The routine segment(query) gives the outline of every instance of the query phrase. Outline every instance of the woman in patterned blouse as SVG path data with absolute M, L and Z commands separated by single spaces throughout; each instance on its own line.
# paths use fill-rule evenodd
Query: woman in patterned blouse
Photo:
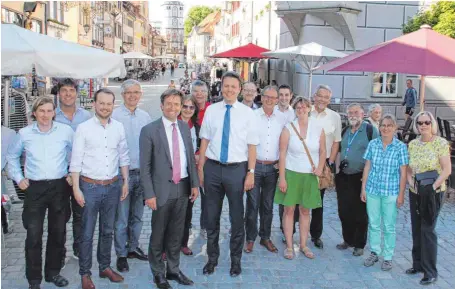
M 414 122 L 414 132 L 421 136 L 409 143 L 409 151 L 410 163 L 407 174 L 407 178 L 410 188 L 409 197 L 412 229 L 413 245 L 412 252 L 413 264 L 412 268 L 406 270 L 406 274 L 416 274 L 420 272 L 424 273 L 423 279 L 419 283 L 423 285 L 434 283 L 438 275 L 436 267 L 437 251 L 437 237 L 435 230 L 437 220 L 443 201 L 443 194 L 447 188 L 445 182 L 451 173 L 451 165 L 449 145 L 444 138 L 437 136 L 437 124 L 433 115 L 429 112 L 423 111 L 416 115 Z M 425 186 L 416 184 L 415 179 L 416 174 L 422 173 L 436 170 L 439 176 L 432 185 Z M 431 206 L 422 206 L 422 204 L 426 204 Z M 435 209 L 430 211 L 429 207 Z
M 397 125 L 394 115 L 386 114 L 381 119 L 379 125 L 381 136 L 371 141 L 368 146 L 364 156 L 366 162 L 363 174 L 361 200 L 366 203 L 369 225 L 369 240 L 371 252 L 370 256 L 365 260 L 364 265 L 368 267 L 373 265 L 379 260 L 378 256 L 382 254 L 384 258 L 382 265 L 382 270 L 385 271 L 392 269 L 392 259 L 394 251 L 396 238 L 395 228 L 396 224 L 397 208 L 401 207 L 404 201 L 404 193 L 406 186 L 406 168 L 408 164 L 408 152 L 405 144 L 398 140 L 395 136 Z M 381 250 L 381 221 L 384 225 L 384 248 Z

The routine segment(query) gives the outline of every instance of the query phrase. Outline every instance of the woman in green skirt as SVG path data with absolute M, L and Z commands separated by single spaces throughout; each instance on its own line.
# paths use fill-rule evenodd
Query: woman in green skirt
M 300 250 L 307 258 L 313 259 L 315 256 L 307 246 L 308 235 L 310 220 L 310 209 L 321 207 L 322 203 L 318 183 L 318 176 L 321 176 L 326 156 L 325 135 L 322 126 L 318 125 L 315 120 L 309 118 L 311 107 L 311 103 L 307 98 L 297 97 L 293 104 L 293 107 L 297 118 L 293 122 L 288 124 L 283 130 L 280 137 L 279 182 L 275 195 L 275 203 L 284 205 L 283 225 L 287 248 L 284 253 L 285 259 L 293 259 L 294 255 L 293 246 L 293 225 L 294 211 L 297 205 L 299 205 Z M 303 138 L 309 152 L 310 156 L 306 153 L 305 148 L 300 136 Z M 309 156 L 314 164 L 313 169 Z

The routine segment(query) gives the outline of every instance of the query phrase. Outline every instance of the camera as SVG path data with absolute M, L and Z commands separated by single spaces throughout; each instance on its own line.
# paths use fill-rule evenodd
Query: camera
M 339 170 L 342 171 L 349 165 L 348 160 L 345 159 L 341 161 L 339 166 Z

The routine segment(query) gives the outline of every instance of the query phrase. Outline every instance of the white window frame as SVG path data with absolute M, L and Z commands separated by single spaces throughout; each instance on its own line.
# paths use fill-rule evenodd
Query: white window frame
M 395 92 L 393 93 L 379 93 L 374 91 L 374 84 L 375 86 L 374 78 L 376 73 L 373 73 L 371 78 L 372 84 L 371 89 L 372 87 L 372 96 L 375 97 L 386 97 L 391 98 L 398 97 L 398 79 L 399 75 L 396 73 L 392 73 L 382 72 L 382 78 L 383 80 L 381 86 L 382 84 L 382 91 L 387 91 L 387 81 L 383 81 L 386 80 L 388 75 L 395 75 Z

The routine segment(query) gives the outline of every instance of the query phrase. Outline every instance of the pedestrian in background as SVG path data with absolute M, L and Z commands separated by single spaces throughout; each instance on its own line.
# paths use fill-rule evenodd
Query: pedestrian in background
M 437 122 L 432 114 L 426 111 L 422 111 L 414 118 L 414 130 L 416 134 L 420 135 L 417 139 L 413 140 L 409 143 L 409 158 L 410 158 L 407 176 L 409 187 L 409 197 L 413 243 L 412 252 L 413 263 L 412 268 L 406 270 L 406 274 L 415 274 L 423 272 L 423 277 L 420 282 L 421 285 L 427 285 L 436 282 L 438 276 L 438 272 L 436 267 L 438 247 L 438 240 L 435 229 L 440 211 L 442 207 L 444 193 L 447 189 L 446 182 L 451 173 L 451 164 L 449 144 L 444 138 L 437 136 L 438 130 Z
M 369 144 L 365 153 L 364 158 L 366 161 L 363 173 L 361 198 L 363 202 L 366 202 L 369 225 L 369 238 L 371 254 L 363 263 L 367 267 L 373 266 L 378 260 L 382 252 L 384 259 L 381 267 L 383 271 L 391 270 L 396 238 L 396 220 L 398 208 L 402 206 L 404 202 L 404 192 L 406 188 L 406 171 L 409 160 L 407 148 L 405 144 L 400 141 L 394 136 L 397 129 L 396 119 L 393 115 L 387 114 L 382 117 L 380 124 L 380 129 L 381 137 L 372 140 Z M 384 249 L 381 248 L 381 239 L 382 231 L 384 236 Z M 380 227 L 382 223 L 384 227 L 383 231 Z
M 309 117 L 311 109 L 311 103 L 309 99 L 301 97 L 297 97 L 293 104 L 293 108 L 296 113 L 297 119 L 291 123 L 286 125 L 281 134 L 280 139 L 279 172 L 279 184 L 275 193 L 275 203 L 280 204 L 284 206 L 283 224 L 286 240 L 286 248 L 283 255 L 287 259 L 294 259 L 293 240 L 293 227 L 294 211 L 298 204 L 299 216 L 300 244 L 300 251 L 308 258 L 312 259 L 316 257 L 311 250 L 307 247 L 307 243 L 310 220 L 310 209 L 321 208 L 322 202 L 319 187 L 318 177 L 322 175 L 322 171 L 325 164 L 326 155 L 325 134 L 322 126 L 317 123 L 317 121 Z
M 405 106 L 405 120 L 406 120 L 413 115 L 415 107 L 417 103 L 417 93 L 416 89 L 412 86 L 412 80 L 408 79 L 406 82 L 407 87 L 403 101 L 402 105 Z

